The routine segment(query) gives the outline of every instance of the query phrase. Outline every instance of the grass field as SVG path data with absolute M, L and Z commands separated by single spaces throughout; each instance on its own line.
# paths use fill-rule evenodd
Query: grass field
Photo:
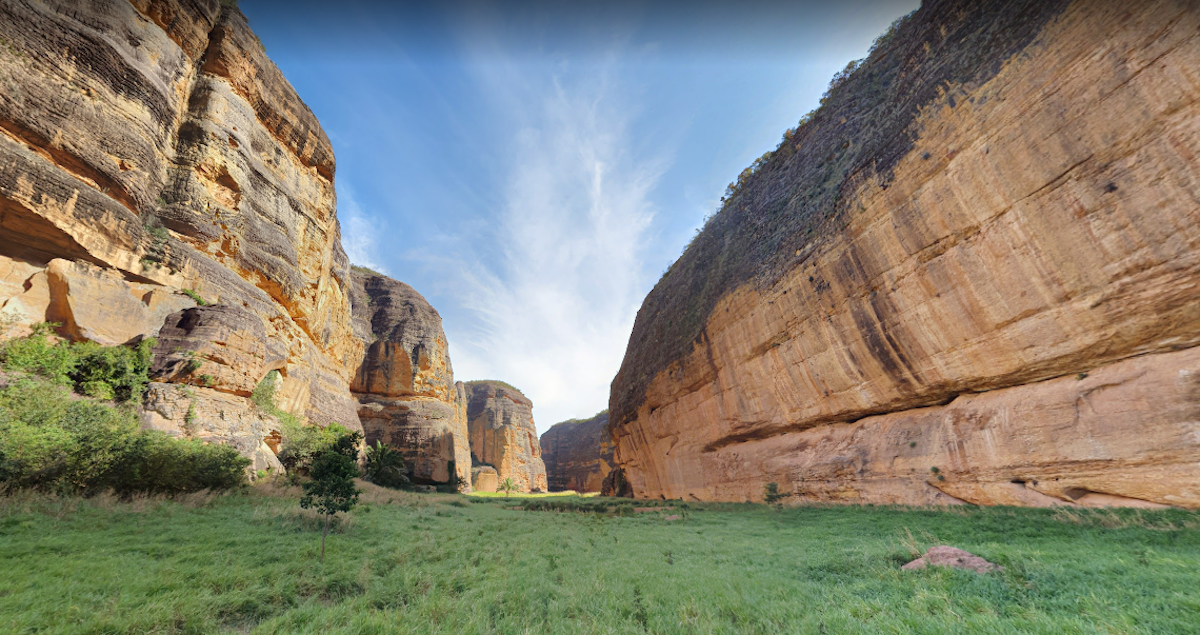
M 699 505 L 624 515 L 522 511 L 522 499 L 406 494 L 365 486 L 364 502 L 330 535 L 326 562 L 318 563 L 319 519 L 297 508 L 298 491 L 263 486 L 223 497 L 193 495 L 171 500 L 58 499 L 21 494 L 0 498 L 0 632 L 13 633 L 998 633 L 1183 633 L 1200 631 L 1200 514 L 1187 512 L 1078 512 L 1001 508 L 939 510 L 856 507 L 803 507 L 779 511 L 760 505 Z M 942 543 L 964 548 L 1007 567 L 1002 573 L 981 575 L 957 570 L 900 571 L 915 550 Z

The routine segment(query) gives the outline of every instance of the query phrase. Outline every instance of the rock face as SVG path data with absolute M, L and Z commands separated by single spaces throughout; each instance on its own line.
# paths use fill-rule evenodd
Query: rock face
M 499 483 L 511 477 L 521 492 L 547 492 L 547 479 L 532 415 L 532 402 L 517 389 L 498 381 L 467 382 L 464 387 L 467 404 L 467 420 L 472 458 L 475 463 L 491 466 L 496 470 Z
M 550 491 L 600 492 L 604 480 L 612 469 L 613 443 L 606 433 L 609 412 L 605 411 L 590 419 L 565 421 L 554 425 L 540 437 L 541 456 L 545 466 L 548 486 Z
M 617 461 L 638 497 L 757 501 L 770 481 L 795 500 L 917 504 L 936 503 L 1105 505 L 1150 503 L 1200 508 L 1200 198 L 1200 12 L 1186 2 L 928 1 L 881 40 L 858 69 L 835 82 L 820 108 L 731 190 L 724 207 L 648 296 L 639 313 L 609 404 Z
M 352 293 L 355 334 L 368 345 L 351 387 L 359 403 L 359 412 L 368 445 L 379 439 L 402 452 L 416 484 L 445 483 L 455 474 L 463 480 L 465 490 L 469 491 L 472 479 L 465 401 L 461 385 L 455 383 L 447 343 L 440 316 L 426 300 L 409 285 L 364 269 L 354 268 L 352 275 Z
M 64 337 L 116 345 L 167 330 L 179 349 L 160 345 L 156 362 L 160 381 L 195 384 L 194 394 L 240 403 L 267 371 L 280 370 L 283 380 L 277 396 L 282 408 L 318 424 L 336 422 L 358 430 L 357 405 L 348 390 L 364 346 L 351 330 L 350 266 L 341 246 L 335 206 L 333 150 L 315 118 L 269 59 L 238 8 L 213 0 L 145 0 L 94 2 L 12 0 L 0 6 L 0 192 L 0 309 L 15 336 L 37 321 L 57 321 Z M 193 428 L 216 440 L 277 433 L 266 420 L 244 425 L 224 416 L 238 409 L 223 405 L 217 408 L 194 407 Z M 158 426 L 160 392 L 178 389 L 157 386 L 148 396 L 148 424 Z M 189 374 L 179 355 L 194 355 L 202 364 Z M 261 443 L 235 442 L 249 456 L 259 451 Z M 219 307 L 199 307 L 184 289 Z

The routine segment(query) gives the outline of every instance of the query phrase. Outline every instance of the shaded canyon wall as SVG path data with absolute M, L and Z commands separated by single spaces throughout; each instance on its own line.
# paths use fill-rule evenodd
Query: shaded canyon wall
M 610 437 L 605 433 L 608 422 L 608 412 L 604 411 L 592 418 L 584 420 L 571 420 L 555 424 L 540 437 L 541 456 L 545 466 L 549 491 L 600 492 L 604 480 L 612 469 L 613 445 Z

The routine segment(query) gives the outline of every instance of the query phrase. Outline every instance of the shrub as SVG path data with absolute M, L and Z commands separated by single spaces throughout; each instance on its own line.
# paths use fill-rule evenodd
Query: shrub
M 244 469 L 250 462 L 231 447 L 205 444 L 199 441 L 173 439 L 160 432 L 141 430 L 133 409 L 72 397 L 65 388 L 47 379 L 23 377 L 0 390 L 0 481 L 12 487 L 87 494 L 111 488 L 124 495 L 136 492 L 179 493 L 210 489 L 228 489 L 244 482 Z
M 44 323 L 35 326 L 31 335 L 6 342 L 0 349 L 0 360 L 6 370 L 19 371 L 39 375 L 58 385 L 75 387 L 78 392 L 98 399 L 124 401 L 134 400 L 140 397 L 149 381 L 148 374 L 155 342 L 153 338 L 145 339 L 133 347 L 119 346 L 106 347 L 90 342 L 74 343 L 65 342 L 51 343 L 48 339 L 55 324 Z
M 396 489 L 406 488 L 410 483 L 403 458 L 400 452 L 378 440 L 374 446 L 366 448 L 365 459 L 364 476 L 365 480 L 380 486 Z

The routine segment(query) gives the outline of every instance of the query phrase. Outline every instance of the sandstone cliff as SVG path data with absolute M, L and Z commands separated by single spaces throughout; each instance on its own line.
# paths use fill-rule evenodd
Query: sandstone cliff
M 320 425 L 335 421 L 359 429 L 357 408 L 348 388 L 364 344 L 351 333 L 349 264 L 341 246 L 335 207 L 333 152 L 316 119 L 267 56 L 239 10 L 213 0 L 142 0 L 102 2 L 7 0 L 0 4 L 0 307 L 11 336 L 32 322 L 61 322 L 60 335 L 114 345 L 163 332 L 155 363 L 157 382 L 147 394 L 147 425 L 232 443 L 264 465 L 274 460 L 262 440 L 278 433 L 277 421 L 254 411 L 245 397 L 268 372 L 278 369 L 283 379 L 278 395 L 281 407 Z M 198 306 L 192 295 L 217 306 Z
M 446 483 L 453 473 L 461 478 L 469 491 L 472 476 L 465 403 L 460 384 L 456 386 L 440 314 L 411 286 L 356 266 L 352 272 L 352 299 L 355 334 L 367 344 L 364 357 L 356 373 L 351 387 L 360 404 L 359 412 L 368 445 L 379 439 L 402 452 L 416 484 Z
M 604 480 L 612 469 L 613 449 L 611 438 L 606 433 L 609 412 L 605 411 L 590 419 L 565 421 L 554 425 L 540 437 L 540 449 L 550 491 L 600 492 Z
M 760 501 L 765 483 L 775 482 L 795 500 L 918 504 L 944 502 L 1038 505 L 1165 504 L 1200 508 L 1200 173 L 1200 12 L 1189 2 L 931 0 L 884 36 L 859 68 L 837 80 L 818 109 L 731 189 L 729 200 L 646 298 L 609 401 L 617 461 L 637 496 Z
M 491 466 L 496 470 L 498 483 L 511 477 L 521 492 L 547 492 L 547 480 L 532 414 L 533 403 L 517 389 L 498 381 L 475 381 L 464 384 L 467 407 L 467 422 L 470 439 L 470 449 L 474 463 Z

